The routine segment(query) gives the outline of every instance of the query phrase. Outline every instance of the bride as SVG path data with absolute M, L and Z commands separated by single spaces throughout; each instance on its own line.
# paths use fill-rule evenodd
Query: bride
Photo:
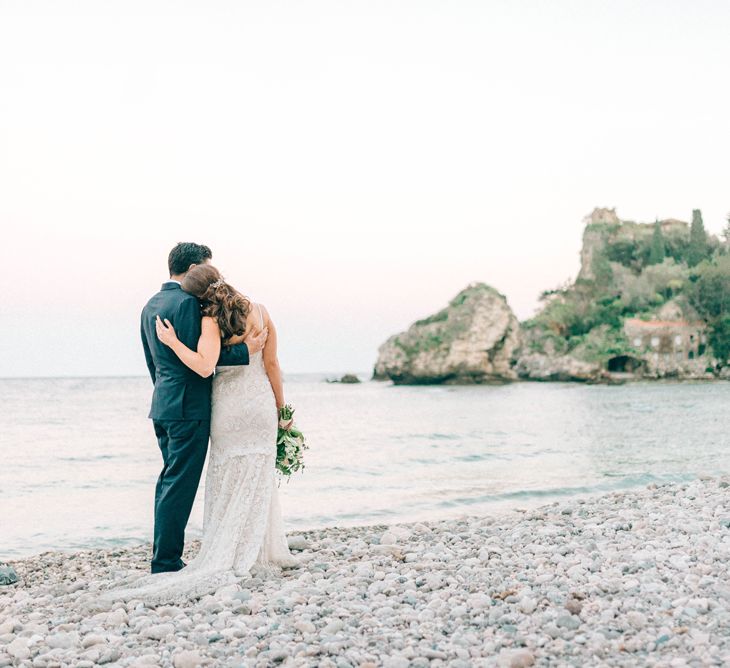
M 285 405 L 282 377 L 278 361 L 276 329 L 266 309 L 260 304 L 254 304 L 225 282 L 216 268 L 207 263 L 191 268 L 182 282 L 182 288 L 200 299 L 203 310 L 200 338 L 195 352 L 180 341 L 169 321 L 157 320 L 157 335 L 162 342 L 171 348 L 183 363 L 204 378 L 214 373 L 209 456 L 205 489 L 203 536 L 199 554 L 181 571 L 146 576 L 135 581 L 131 588 L 111 590 L 104 595 L 115 600 L 137 598 L 150 603 L 163 603 L 200 597 L 243 577 L 254 567 L 270 570 L 298 565 L 289 550 L 282 521 L 275 475 L 276 443 L 279 408 Z M 222 343 L 231 345 L 242 341 L 245 332 L 269 328 L 265 350 L 252 354 L 249 366 L 215 367 Z

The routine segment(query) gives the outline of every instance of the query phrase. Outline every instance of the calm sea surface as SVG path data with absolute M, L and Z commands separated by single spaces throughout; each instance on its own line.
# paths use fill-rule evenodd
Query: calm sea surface
M 289 529 L 401 521 L 493 512 L 509 507 L 527 507 L 562 497 L 641 486 L 653 481 L 673 481 L 730 471 L 728 424 L 730 383 L 634 384 L 617 387 L 529 383 L 489 387 L 395 387 L 387 383 L 369 382 L 357 385 L 325 384 L 323 376 L 298 376 L 287 378 L 286 399 L 296 404 L 298 423 L 310 442 L 306 472 L 281 485 L 283 512 Z M 146 378 L 0 380 L 0 560 L 52 549 L 74 549 L 137 543 L 151 538 L 153 488 L 162 461 L 146 414 L 152 386 Z M 189 526 L 191 537 L 199 534 L 202 516 L 202 488 Z

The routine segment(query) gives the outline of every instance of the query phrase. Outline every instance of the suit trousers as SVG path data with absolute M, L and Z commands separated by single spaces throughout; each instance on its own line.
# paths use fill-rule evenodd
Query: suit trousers
M 163 461 L 163 467 L 157 481 L 155 493 L 153 554 L 151 567 L 152 573 L 156 573 L 180 570 L 183 566 L 184 533 L 198 488 L 207 452 L 210 429 L 210 420 L 154 420 L 153 423 Z

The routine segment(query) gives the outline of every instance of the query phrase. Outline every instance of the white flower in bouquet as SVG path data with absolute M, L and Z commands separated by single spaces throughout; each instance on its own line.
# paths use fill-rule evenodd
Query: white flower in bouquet
M 308 448 L 303 434 L 295 427 L 293 418 L 294 408 L 288 403 L 279 410 L 279 420 L 277 440 L 277 448 L 276 469 L 283 475 L 288 477 L 293 473 L 304 468 L 304 451 Z

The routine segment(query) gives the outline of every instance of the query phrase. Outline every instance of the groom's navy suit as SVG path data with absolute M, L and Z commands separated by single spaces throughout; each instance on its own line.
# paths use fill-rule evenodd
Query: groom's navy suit
M 155 496 L 155 521 L 152 572 L 176 571 L 184 566 L 181 558 L 184 546 L 184 532 L 198 487 L 207 451 L 210 428 L 211 400 L 211 378 L 203 378 L 184 365 L 170 348 L 157 339 L 155 322 L 156 316 L 170 320 L 180 340 L 191 349 L 196 350 L 201 331 L 201 315 L 199 302 L 194 296 L 182 290 L 177 281 L 163 283 L 161 290 L 151 298 L 142 311 L 141 324 L 141 336 L 147 365 L 154 385 L 154 389 L 150 413 L 163 459 L 163 467 L 157 482 Z M 218 364 L 227 366 L 249 364 L 249 352 L 245 343 L 222 349 Z

